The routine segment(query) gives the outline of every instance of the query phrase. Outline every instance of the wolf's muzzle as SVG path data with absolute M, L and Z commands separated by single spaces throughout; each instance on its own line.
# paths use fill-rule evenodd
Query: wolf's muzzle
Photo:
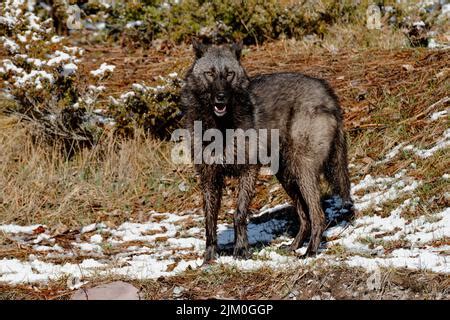
M 214 113 L 217 115 L 215 116 L 221 117 L 225 115 L 227 111 L 228 98 L 226 94 L 224 92 L 221 92 L 217 93 L 214 100 L 215 100 L 214 107 Z

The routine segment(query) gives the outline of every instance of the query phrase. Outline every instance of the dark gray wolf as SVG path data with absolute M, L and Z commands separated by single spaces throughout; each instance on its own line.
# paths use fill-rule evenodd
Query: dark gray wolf
M 325 226 L 325 217 L 320 201 L 319 179 L 322 172 L 334 191 L 338 195 L 347 203 L 351 203 L 350 188 L 347 160 L 347 150 L 343 127 L 342 112 L 335 94 L 325 81 L 297 73 L 274 73 L 249 78 L 240 62 L 242 44 L 215 46 L 194 42 L 195 61 L 186 74 L 184 86 L 181 93 L 181 103 L 185 111 L 185 123 L 188 130 L 192 133 L 194 121 L 201 121 L 204 128 L 215 128 L 223 131 L 228 128 L 255 128 L 278 129 L 280 138 L 279 156 L 280 162 L 277 178 L 293 201 L 300 220 L 300 229 L 290 247 L 293 251 L 302 246 L 307 237 L 311 238 L 305 254 L 309 255 L 317 253 Z M 247 217 L 250 203 L 254 195 L 255 185 L 260 166 L 248 164 L 235 165 L 219 164 L 196 164 L 195 168 L 199 174 L 204 203 L 203 207 L 206 219 L 206 251 L 204 256 L 205 262 L 209 262 L 215 258 L 217 251 L 217 217 L 220 208 L 224 177 L 230 176 L 239 178 L 239 189 L 237 207 L 234 217 L 235 240 L 234 257 L 248 257 Z

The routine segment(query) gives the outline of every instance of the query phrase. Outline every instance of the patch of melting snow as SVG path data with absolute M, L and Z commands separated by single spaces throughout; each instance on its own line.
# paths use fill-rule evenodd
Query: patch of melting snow
M 190 238 L 170 238 L 167 240 L 167 244 L 172 247 L 176 247 L 178 249 L 193 249 L 196 251 L 203 250 L 205 246 L 203 241 L 205 240 L 192 237 L 188 237 Z
M 70 61 L 74 58 L 72 56 L 64 52 L 57 50 L 56 49 L 55 53 L 50 56 L 50 60 L 48 60 L 47 65 L 49 66 L 53 66 L 58 65 L 65 61 Z
M 107 63 L 102 63 L 98 70 L 94 70 L 89 72 L 95 77 L 101 78 L 105 76 L 106 74 L 111 73 L 115 70 L 116 66 L 112 65 L 108 65 Z
M 63 248 L 58 245 L 51 246 L 41 245 L 36 245 L 31 248 L 36 251 L 52 251 L 63 252 L 64 250 Z
M 439 119 L 440 118 L 444 117 L 448 114 L 448 110 L 444 110 L 436 112 L 432 114 L 431 113 L 430 119 L 433 121 L 435 121 Z
M 143 21 L 139 21 L 140 20 L 136 21 L 131 21 L 127 23 L 125 27 L 128 28 L 132 28 L 141 26 L 143 23 Z
M 98 234 L 91 236 L 91 238 L 90 239 L 92 243 L 98 244 L 102 242 L 103 240 L 102 236 L 99 234 Z
M 415 147 L 412 145 L 405 146 L 404 149 L 405 150 L 411 151 L 421 158 L 427 158 L 431 156 L 438 151 L 442 149 L 446 148 L 450 146 L 450 129 L 448 129 L 444 132 L 443 137 L 442 137 L 436 142 L 434 146 L 428 149 L 422 149 Z
M 428 222 L 426 217 L 421 217 L 413 221 L 409 224 L 405 226 L 405 239 L 413 243 L 424 243 L 434 241 L 446 237 L 450 237 L 450 208 L 446 208 L 443 212 L 433 215 L 433 220 L 439 220 L 434 222 Z
M 188 234 L 192 236 L 196 235 L 201 234 L 203 233 L 203 229 L 202 229 L 198 227 L 192 227 L 194 228 L 190 228 L 187 232 Z
M 450 129 L 448 129 L 443 133 L 442 137 L 437 140 L 433 147 L 426 149 L 421 149 L 412 145 L 406 145 L 405 143 L 401 143 L 392 148 L 384 157 L 382 160 L 377 161 L 377 164 L 382 164 L 388 162 L 394 158 L 403 150 L 412 152 L 421 158 L 428 158 L 438 151 L 442 149 L 446 148 L 450 146 Z M 448 110 L 443 110 L 434 113 L 430 115 L 430 120 L 435 121 L 439 119 L 448 115 Z
M 7 224 L 9 225 L 0 225 L 0 232 L 2 232 L 12 234 L 17 234 L 22 233 L 27 234 L 31 234 L 38 228 L 42 226 L 42 225 L 19 226 L 18 225 Z
M 424 249 L 412 248 L 414 249 L 399 249 L 392 251 L 389 257 L 379 258 L 380 257 L 370 258 L 359 256 L 352 256 L 345 262 L 352 267 L 363 267 L 369 270 L 373 270 L 382 267 L 406 268 L 420 270 L 428 270 L 439 273 L 450 273 L 450 260 L 448 256 L 440 254 L 442 251 L 434 250 L 430 248 Z
M 61 265 L 43 262 L 38 260 L 26 261 L 21 261 L 17 259 L 4 259 L 0 261 L 0 282 L 3 282 L 11 284 L 32 283 L 46 282 L 49 280 L 57 280 L 66 275 L 72 275 L 80 277 L 85 277 L 94 275 L 97 272 L 96 269 L 105 267 L 105 265 L 93 259 L 88 259 L 84 260 L 79 264 L 66 263 Z
M 135 223 L 125 222 L 115 230 L 111 230 L 112 237 L 109 239 L 113 243 L 118 244 L 131 241 L 139 241 L 152 242 L 157 241 L 158 238 L 169 237 L 174 237 L 176 233 L 176 228 L 173 224 L 161 222 L 161 223 L 152 222 L 144 223 Z
M 381 160 L 376 163 L 381 164 L 387 162 L 393 159 L 401 150 L 404 146 L 405 145 L 404 143 L 400 143 L 389 151 L 382 160 Z
M 98 244 L 86 243 L 74 243 L 76 242 L 72 243 L 73 246 L 78 248 L 82 251 L 93 252 L 101 252 L 102 250 L 102 249 Z
M 2 37 L 1 39 L 3 42 L 5 48 L 12 53 L 15 53 L 19 51 L 20 47 L 17 43 L 12 40 L 5 37 Z
M 202 259 L 199 258 L 195 260 L 189 261 L 182 260 L 176 265 L 172 271 L 167 271 L 170 266 L 176 263 L 175 261 L 171 259 L 163 260 L 155 259 L 155 256 L 143 254 L 143 255 L 134 256 L 126 260 L 127 266 L 114 268 L 106 272 L 109 274 L 116 275 L 121 275 L 136 279 L 142 279 L 157 278 L 161 276 L 169 276 L 183 271 L 190 267 L 191 268 L 198 268 L 202 263 Z
M 204 247 L 204 229 L 199 227 L 186 227 L 190 221 L 203 221 L 203 216 L 193 213 L 175 214 L 150 211 L 147 223 L 126 222 L 115 228 L 109 228 L 103 223 L 90 224 L 80 229 L 80 237 L 72 241 L 71 248 L 61 247 L 45 227 L 43 232 L 35 236 L 34 232 L 40 225 L 24 226 L 0 225 L 0 232 L 13 235 L 12 240 L 29 247 L 33 252 L 26 261 L 5 258 L 0 261 L 0 282 L 12 284 L 29 283 L 40 283 L 59 279 L 64 276 L 78 277 L 85 280 L 91 276 L 123 275 L 135 279 L 145 279 L 171 275 L 201 266 Z M 299 259 L 295 256 L 280 254 L 276 249 L 282 244 L 289 244 L 292 238 L 285 233 L 289 222 L 280 216 L 257 222 L 262 215 L 271 215 L 290 206 L 286 203 L 262 210 L 257 219 L 248 224 L 249 241 L 252 245 L 259 244 L 266 246 L 254 253 L 252 259 L 237 260 L 230 256 L 220 256 L 217 261 L 220 265 L 231 265 L 244 270 L 255 270 L 263 267 L 285 269 L 291 267 L 300 267 L 316 261 L 332 264 L 347 264 L 352 267 L 363 267 L 369 269 L 381 267 L 405 267 L 413 269 L 423 269 L 450 274 L 448 255 L 449 246 L 430 246 L 431 241 L 450 237 L 450 207 L 438 213 L 408 221 L 401 216 L 402 212 L 417 206 L 417 197 L 406 200 L 386 217 L 366 216 L 357 219 L 351 224 L 343 221 L 325 231 L 324 236 L 328 242 L 324 243 L 317 257 Z M 361 210 L 380 205 L 385 201 L 407 194 L 417 186 L 418 182 L 409 178 L 404 170 L 393 177 L 378 177 L 366 176 L 353 186 L 354 205 Z M 234 232 L 232 224 L 218 224 L 218 242 L 220 247 L 230 247 L 234 240 Z M 327 200 L 326 213 L 329 221 L 346 213 L 340 198 L 334 197 Z M 351 255 L 344 257 L 327 254 L 327 248 L 333 245 L 341 245 Z M 404 240 L 408 245 L 387 252 L 381 244 L 397 240 Z M 67 258 L 77 258 L 81 263 L 67 263 Z M 297 250 L 298 255 L 304 253 L 306 246 Z M 365 194 L 359 196 L 361 190 L 367 190 Z M 112 254 L 104 248 L 114 249 Z M 372 241 L 376 246 L 368 245 Z
M 370 251 L 369 246 L 360 242 L 359 239 L 366 239 L 370 238 L 385 241 L 391 241 L 403 239 L 408 240 L 415 245 L 421 245 L 431 241 L 450 236 L 450 207 L 441 212 L 433 215 L 433 220 L 438 220 L 435 222 L 426 222 L 427 218 L 421 217 L 410 222 L 401 217 L 399 208 L 403 209 L 411 205 L 411 199 L 407 199 L 400 207 L 392 211 L 390 215 L 384 218 L 379 216 L 365 216 L 355 221 L 354 225 L 342 231 L 342 238 L 329 243 L 332 244 L 339 244 L 343 245 L 348 249 L 361 253 Z M 332 232 L 333 227 L 325 232 Z
M 266 267 L 274 269 L 283 269 L 291 267 L 298 267 L 302 265 L 306 265 L 312 261 L 312 258 L 303 259 L 303 260 L 296 258 L 298 257 L 281 255 L 273 251 L 267 251 L 263 249 L 257 256 L 257 259 L 251 259 L 243 260 L 235 259 L 230 256 L 221 256 L 216 262 L 223 265 L 228 265 L 236 267 L 240 269 L 249 271 L 256 270 Z
M 413 153 L 420 158 L 425 159 L 430 157 L 439 150 L 444 149 L 450 146 L 450 129 L 447 129 L 443 134 L 441 138 L 439 138 L 431 148 L 426 149 L 422 149 L 410 144 L 411 145 L 405 145 L 405 143 L 401 143 L 393 148 L 387 153 L 383 159 L 377 162 L 377 164 L 382 164 L 391 160 L 402 150 L 409 151 Z M 434 113 L 430 116 L 430 120 L 434 121 L 438 119 L 447 115 L 447 110 Z
M 366 175 L 358 184 L 352 184 L 352 193 L 355 203 L 354 205 L 356 209 L 362 211 L 372 207 L 379 210 L 378 206 L 390 200 L 393 200 L 406 193 L 410 193 L 420 186 L 420 181 L 417 181 L 410 177 L 406 176 L 406 170 L 402 170 L 393 177 L 379 177 L 375 178 L 370 175 Z M 367 190 L 369 189 L 374 191 L 366 193 L 360 197 L 355 193 L 361 190 Z
M 78 69 L 78 67 L 73 63 L 68 63 L 63 66 L 61 74 L 66 77 L 70 76 L 74 74 L 75 74 Z
M 17 76 L 14 77 L 15 81 L 15 86 L 18 87 L 22 87 L 28 84 L 29 83 L 33 83 L 36 89 L 38 89 L 38 90 L 43 88 L 43 83 L 42 85 L 43 80 L 47 81 L 51 84 L 53 84 L 54 80 L 54 79 L 53 75 L 45 71 L 41 71 L 33 70 L 28 73 L 24 72 L 21 77 Z
M 82 234 L 94 231 L 95 230 L 99 227 L 98 226 L 95 222 L 94 224 L 92 224 L 85 226 L 81 228 L 80 233 Z

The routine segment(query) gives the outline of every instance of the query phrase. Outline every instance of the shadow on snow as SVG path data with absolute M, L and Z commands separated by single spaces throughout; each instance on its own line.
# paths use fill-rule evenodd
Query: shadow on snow
M 253 215 L 249 218 L 249 222 L 247 227 L 249 243 L 252 249 L 259 249 L 269 244 L 275 239 L 282 236 L 294 238 L 299 230 L 299 219 L 294 207 L 288 204 L 283 204 Z M 346 223 L 352 220 L 354 215 L 354 208 L 347 206 L 343 206 L 341 199 L 337 196 L 322 198 L 322 207 L 326 217 L 326 224 L 328 229 L 342 222 Z M 232 254 L 234 239 L 234 230 L 232 226 L 226 225 L 218 225 L 218 238 L 219 254 L 224 255 Z

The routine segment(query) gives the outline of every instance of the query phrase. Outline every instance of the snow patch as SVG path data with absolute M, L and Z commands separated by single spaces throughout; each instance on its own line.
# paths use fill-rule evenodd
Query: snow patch
M 99 68 L 99 69 L 91 71 L 90 74 L 91 74 L 95 77 L 101 78 L 105 76 L 106 74 L 111 73 L 115 70 L 116 67 L 113 65 L 109 65 L 106 63 L 102 63 L 102 64 Z
M 28 226 L 0 225 L 0 231 L 10 235 L 13 240 L 30 249 L 28 260 L 0 259 L 0 282 L 9 284 L 32 283 L 44 283 L 50 280 L 56 280 L 64 276 L 75 277 L 85 280 L 92 276 L 122 275 L 134 279 L 144 279 L 175 275 L 189 268 L 197 268 L 201 265 L 205 246 L 203 223 L 204 217 L 199 214 L 188 212 L 180 214 L 151 211 L 142 217 L 144 222 L 126 222 L 116 227 L 107 228 L 104 223 L 95 223 L 83 227 L 71 243 L 71 248 L 61 247 L 46 228 L 39 225 Z M 441 273 L 450 273 L 448 257 L 448 245 L 439 245 L 438 241 L 450 237 L 450 208 L 409 221 L 401 215 L 407 210 L 414 211 L 419 202 L 419 198 L 411 196 L 386 216 L 368 215 L 358 218 L 351 224 L 345 221 L 338 222 L 338 217 L 346 214 L 348 209 L 340 198 L 334 197 L 325 201 L 327 221 L 336 220 L 337 224 L 324 232 L 325 241 L 321 246 L 318 256 L 304 259 L 281 253 L 279 247 L 292 241 L 292 237 L 286 233 L 290 222 L 280 213 L 290 205 L 286 203 L 270 208 L 265 208 L 248 223 L 248 237 L 251 245 L 257 245 L 252 258 L 247 260 L 237 260 L 222 253 L 217 260 L 218 264 L 230 265 L 243 270 L 256 270 L 261 268 L 285 269 L 290 267 L 297 268 L 319 261 L 330 264 L 346 264 L 352 267 L 363 267 L 369 269 L 381 267 L 408 268 L 418 270 L 428 270 Z M 375 177 L 368 175 L 352 186 L 352 191 L 355 207 L 360 210 L 381 207 L 385 201 L 408 195 L 418 186 L 419 182 L 408 176 L 405 169 L 391 177 Z M 233 224 L 218 224 L 218 248 L 228 250 L 235 240 Z M 342 257 L 329 254 L 327 248 L 336 245 L 342 246 L 347 253 Z M 401 245 L 390 250 L 384 249 L 391 241 Z M 200 222 L 202 227 L 190 227 L 192 220 Z M 66 262 L 68 258 L 77 258 L 80 264 Z M 296 252 L 301 255 L 306 250 L 306 244 Z M 41 233 L 35 234 L 37 227 Z
M 433 112 L 435 113 L 431 114 L 430 119 L 433 121 L 435 121 L 439 119 L 440 118 L 444 117 L 448 114 L 448 110 L 441 110 L 443 111 Z
M 6 233 L 13 234 L 17 234 L 21 233 L 26 234 L 33 234 L 34 230 L 35 230 L 43 225 L 41 225 L 21 226 L 9 224 L 10 225 L 0 225 L 0 231 Z

